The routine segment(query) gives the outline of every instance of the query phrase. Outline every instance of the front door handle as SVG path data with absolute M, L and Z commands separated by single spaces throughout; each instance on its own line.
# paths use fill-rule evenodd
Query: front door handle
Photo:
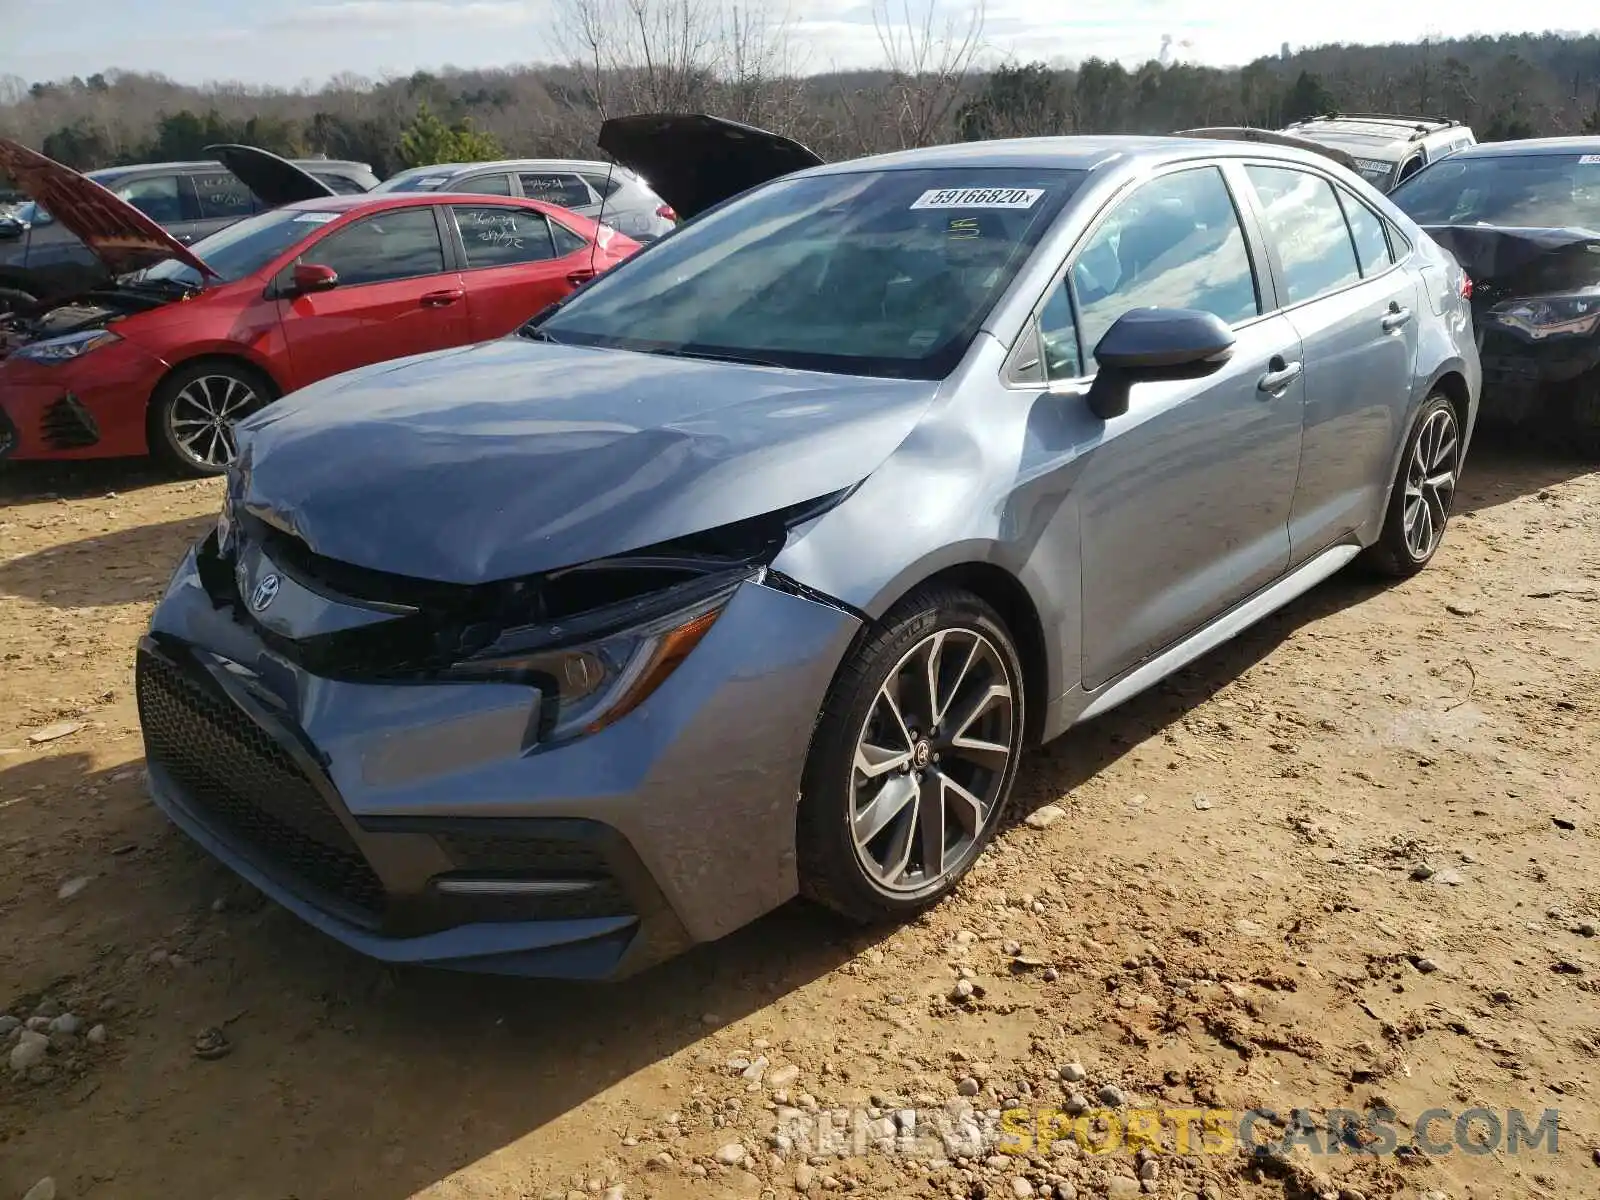
M 1286 363 L 1282 356 L 1274 356 L 1269 362 L 1267 372 L 1258 380 L 1258 390 L 1274 396 L 1279 395 L 1302 374 L 1304 365 L 1300 362 Z
M 455 303 L 463 298 L 464 293 L 463 289 L 448 289 L 425 293 L 420 300 L 421 307 L 444 307 Z
M 1382 318 L 1382 328 L 1387 333 L 1396 331 L 1412 319 L 1412 311 L 1395 303 L 1391 303 L 1388 313 Z

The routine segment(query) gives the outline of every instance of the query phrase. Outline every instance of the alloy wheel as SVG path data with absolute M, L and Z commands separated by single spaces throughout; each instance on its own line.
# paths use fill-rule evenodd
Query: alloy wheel
M 1458 465 L 1458 441 L 1455 417 L 1449 408 L 1440 408 L 1429 415 L 1415 440 L 1405 479 L 1403 524 L 1406 547 L 1415 560 L 1422 561 L 1431 556 L 1443 535 L 1454 494 Z
M 984 634 L 964 627 L 937 631 L 910 648 L 879 689 L 858 736 L 851 775 L 849 821 L 859 864 L 875 886 L 893 893 L 918 892 L 964 867 L 974 855 L 1002 793 L 1008 766 L 1017 748 L 1014 684 L 1001 653 Z
M 209 374 L 193 378 L 177 393 L 168 409 L 168 422 L 173 444 L 180 452 L 201 467 L 216 469 L 230 465 L 237 453 L 233 429 L 235 422 L 257 409 L 262 403 L 259 393 L 245 380 L 226 374 Z

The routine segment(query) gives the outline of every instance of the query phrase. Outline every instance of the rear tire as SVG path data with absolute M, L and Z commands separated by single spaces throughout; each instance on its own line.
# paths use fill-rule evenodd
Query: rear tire
M 1458 482 L 1461 463 L 1461 433 L 1453 404 L 1441 391 L 1428 396 L 1407 439 L 1380 536 L 1363 554 L 1363 562 L 1377 573 L 1393 578 L 1406 578 L 1422 570 L 1432 559 L 1443 539 Z
M 933 586 L 915 592 L 886 616 L 879 628 L 857 643 L 829 689 L 805 768 L 797 824 L 797 853 L 801 892 L 810 899 L 860 924 L 908 919 L 950 893 L 989 843 L 1009 801 L 1025 726 L 1023 674 L 1013 641 L 996 612 L 975 595 L 952 587 Z
M 262 373 L 246 363 L 223 359 L 208 359 L 182 366 L 170 373 L 157 387 L 150 403 L 147 435 L 152 452 L 178 472 L 195 478 L 222 474 L 236 455 L 233 425 L 276 398 L 276 389 Z

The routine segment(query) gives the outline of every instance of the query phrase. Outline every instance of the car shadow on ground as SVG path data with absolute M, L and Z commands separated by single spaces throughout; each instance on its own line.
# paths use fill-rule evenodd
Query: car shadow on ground
M 0 594 L 37 601 L 62 609 L 90 608 L 156 601 L 187 548 L 215 524 L 216 517 L 208 515 L 120 529 L 56 545 L 0 563 Z
M 1535 494 L 1600 468 L 1600 462 L 1578 456 L 1573 449 L 1552 443 L 1549 437 L 1505 427 L 1480 425 L 1475 431 L 1466 464 L 1463 469 L 1454 508 L 1456 513 L 1477 512 Z
M 130 492 L 140 488 L 176 482 L 180 478 L 155 460 L 146 458 L 70 461 L 33 461 L 0 463 L 0 509 L 15 504 L 48 499 L 87 499 L 113 492 Z

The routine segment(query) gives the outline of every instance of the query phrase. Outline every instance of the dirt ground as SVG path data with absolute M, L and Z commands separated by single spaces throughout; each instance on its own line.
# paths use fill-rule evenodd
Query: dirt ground
M 1063 1144 L 1005 1159 L 984 1148 L 858 1144 L 842 1157 L 820 1140 L 831 1118 L 874 1139 L 935 1113 L 977 1118 L 1009 1099 L 1050 1109 L 1080 1091 L 1091 1104 L 1269 1110 L 1313 1141 L 1329 1110 L 1391 1107 L 1402 1147 L 1429 1108 L 1451 1114 L 1423 1132 L 1448 1145 L 1454 1116 L 1470 1108 L 1560 1113 L 1556 1147 L 1457 1146 L 1445 1154 L 1251 1156 L 1237 1149 L 1157 1155 L 1144 1191 L 1167 1197 L 1600 1196 L 1600 809 L 1594 785 L 1600 712 L 1600 476 L 1544 453 L 1489 448 L 1476 447 L 1446 544 L 1428 572 L 1396 588 L 1342 575 L 1164 686 L 1042 751 L 1023 770 L 1014 822 L 956 897 L 909 928 L 861 935 L 798 905 L 620 987 L 581 987 L 386 969 L 356 957 L 244 888 L 167 824 L 144 798 L 131 650 L 177 556 L 213 519 L 219 485 L 169 482 L 140 467 L 0 470 L 0 1013 L 82 1018 L 20 1074 L 0 1062 L 0 1200 L 52 1177 L 62 1198 L 627 1197 L 792 1197 L 798 1186 L 879 1198 L 1139 1195 L 1140 1159 Z M 209 1026 L 224 1030 L 231 1054 L 198 1058 L 194 1039 Z M 817 1142 L 775 1135 L 780 1121 L 821 1121 Z M 964 968 L 973 995 L 951 1000 Z

